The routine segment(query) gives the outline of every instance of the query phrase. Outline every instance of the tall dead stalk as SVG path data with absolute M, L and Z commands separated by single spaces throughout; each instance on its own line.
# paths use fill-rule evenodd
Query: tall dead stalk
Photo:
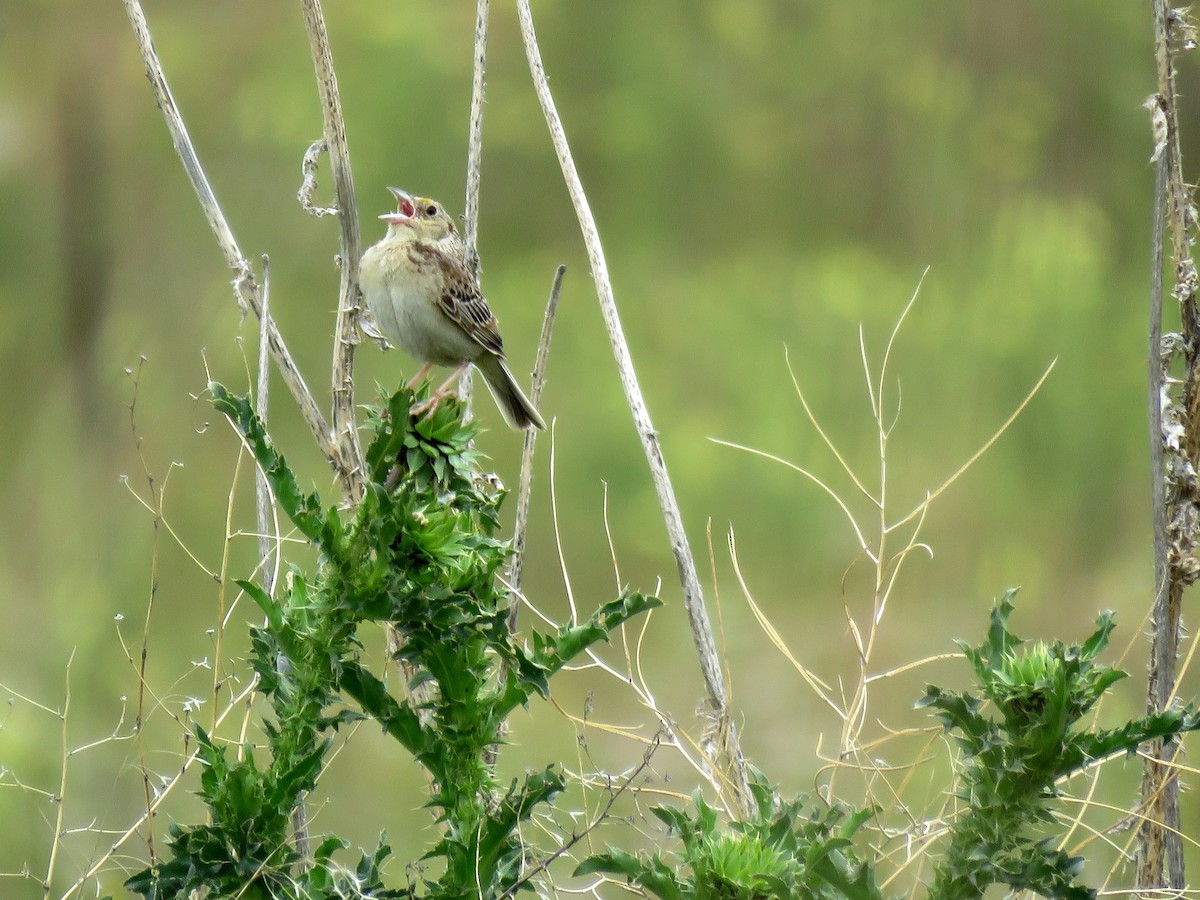
M 1183 10 L 1171 9 L 1165 0 L 1152 0 L 1157 89 L 1147 102 L 1152 118 L 1156 180 L 1150 308 L 1149 406 L 1154 544 L 1154 605 L 1147 702 L 1149 712 L 1168 708 L 1175 699 L 1183 590 L 1200 576 L 1200 482 L 1195 471 L 1200 455 L 1200 317 L 1196 312 L 1197 274 L 1190 250 L 1190 236 L 1196 228 L 1196 212 L 1183 174 L 1178 124 L 1175 61 L 1177 52 L 1195 47 L 1195 33 Z M 1156 742 L 1146 749 L 1141 794 L 1137 884 L 1142 891 L 1182 890 L 1185 884 L 1177 773 L 1173 763 L 1179 748 L 1178 742 Z M 1162 337 L 1163 279 L 1166 235 L 1170 238 L 1174 277 L 1172 293 L 1180 308 L 1181 334 Z M 1184 367 L 1182 386 L 1167 377 L 1170 364 L 1181 355 Z
M 735 814 L 748 815 L 752 810 L 747 769 L 729 709 L 728 694 L 695 563 L 660 444 L 641 391 L 619 317 L 602 245 L 550 88 L 541 57 L 528 0 L 517 0 L 517 9 L 530 72 L 559 163 L 583 235 L 605 326 L 609 337 L 625 397 L 645 453 L 678 570 L 687 615 L 713 717 L 709 730 L 711 755 L 715 763 L 713 780 L 731 779 Z M 719 770 L 727 763 L 729 774 Z

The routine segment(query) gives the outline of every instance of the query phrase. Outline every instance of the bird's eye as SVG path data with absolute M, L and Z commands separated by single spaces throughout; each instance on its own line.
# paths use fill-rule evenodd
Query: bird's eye
M 438 210 L 436 205 L 430 205 L 426 208 L 425 212 L 427 216 L 432 217 L 436 215 Z

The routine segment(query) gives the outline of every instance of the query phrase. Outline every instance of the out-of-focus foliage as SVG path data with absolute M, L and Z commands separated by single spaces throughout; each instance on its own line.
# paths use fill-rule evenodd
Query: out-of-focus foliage
M 1002 585 L 1019 583 L 1039 599 L 1037 635 L 1073 634 L 1098 605 L 1138 622 L 1151 592 L 1144 395 L 1151 174 L 1148 119 L 1140 104 L 1153 88 L 1149 17 L 1145 4 L 744 2 L 575 3 L 545 0 L 534 5 L 546 66 L 602 233 L 620 309 L 696 550 L 711 518 L 728 658 L 748 751 L 771 778 L 798 792 L 812 783 L 816 734 L 840 729 L 764 639 L 743 604 L 723 547 L 727 527 L 736 526 L 743 574 L 796 656 L 833 684 L 855 670 L 840 601 L 869 609 L 852 537 L 826 495 L 791 472 L 706 441 L 715 435 L 776 453 L 823 474 L 849 499 L 857 495 L 804 417 L 784 364 L 784 347 L 817 415 L 862 476 L 878 470 L 856 332 L 873 360 L 925 267 L 932 267 L 891 361 L 903 401 L 887 467 L 896 510 L 916 503 L 989 437 L 1053 357 L 1056 372 L 1013 429 L 933 508 L 922 535 L 936 556 L 912 563 L 893 598 L 881 667 L 948 650 Z M 254 322 L 239 322 L 225 269 L 172 150 L 118 2 L 19 1 L 0 9 L 0 351 L 4 518 L 0 560 L 5 576 L 0 681 L 54 707 L 73 651 L 70 746 L 108 735 L 137 683 L 118 633 L 136 662 L 148 599 L 156 597 L 146 670 L 166 711 L 208 725 L 246 641 L 241 626 L 218 647 L 209 633 L 230 597 L 134 499 L 165 487 L 166 522 L 208 572 L 219 572 L 236 443 L 194 395 L 214 376 L 238 386 L 255 351 Z M 501 321 L 515 372 L 528 372 L 553 266 L 569 265 L 542 411 L 554 424 L 558 529 L 574 592 L 586 609 L 625 583 L 650 585 L 661 574 L 666 608 L 652 621 L 642 662 L 663 706 L 685 714 L 699 694 L 667 544 L 594 301 L 586 258 L 528 78 L 513 10 L 493 3 L 480 234 L 484 288 Z M 325 400 L 336 289 L 336 224 L 304 215 L 295 201 L 301 154 L 322 128 L 299 8 L 282 0 L 151 0 L 145 13 L 194 140 L 246 254 L 271 254 L 271 306 L 310 383 Z M 365 236 L 374 240 L 393 183 L 462 207 L 474 4 L 465 2 L 327 3 Z M 132 742 L 114 742 L 75 763 L 65 824 L 126 827 L 140 810 Z M 418 776 L 384 768 L 385 793 L 358 777 L 381 757 L 363 732 L 332 779 L 344 790 L 317 813 L 349 838 L 361 804 L 392 804 L 394 844 L 428 823 L 403 788 Z M 47 790 L 58 783 L 57 723 L 18 703 L 0 727 L 0 763 Z M 567 616 L 550 509 L 548 453 L 539 461 L 525 590 L 552 615 Z M 6 788 L 0 871 L 43 867 L 56 810 L 29 793 Z M 270 425 L 304 485 L 329 491 L 330 477 L 277 382 Z M 364 343 L 357 358 L 360 401 L 412 372 L 411 362 Z M 519 443 L 480 396 L 481 447 L 514 482 Z M 156 771 L 178 768 L 182 731 L 160 708 L 146 725 Z M 594 688 L 596 718 L 620 720 L 633 701 L 581 678 L 559 700 L 577 714 Z M 1191 57 L 1180 70 L 1186 162 L 1200 94 Z M 562 722 L 520 721 L 515 739 L 575 746 Z M 926 678 L 882 688 L 874 710 L 905 708 Z M 253 568 L 254 539 L 232 541 L 231 571 Z M 617 766 L 625 747 L 595 740 L 596 764 Z M 248 490 L 237 498 L 233 528 L 252 528 Z M 79 870 L 111 841 L 98 835 L 76 853 Z M 604 494 L 621 575 L 612 574 L 603 518 Z

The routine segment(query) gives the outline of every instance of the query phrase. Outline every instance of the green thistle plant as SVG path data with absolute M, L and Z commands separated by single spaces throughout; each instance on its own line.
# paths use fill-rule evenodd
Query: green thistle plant
M 502 724 L 511 711 L 549 690 L 549 679 L 571 660 L 630 618 L 659 604 L 658 599 L 630 592 L 601 607 L 587 622 L 534 636 L 529 647 L 515 640 L 507 625 L 509 597 L 497 578 L 511 551 L 497 536 L 503 492 L 478 471 L 474 425 L 462 423 L 462 406 L 444 401 L 426 418 L 413 418 L 414 393 L 401 389 L 369 417 L 375 437 L 366 453 L 367 481 L 364 495 L 351 520 L 302 491 L 247 400 L 212 384 L 214 403 L 239 430 L 269 482 L 279 506 L 320 553 L 320 566 L 311 580 L 293 568 L 284 591 L 274 597 L 252 582 L 238 582 L 265 614 L 266 625 L 252 629 L 252 662 L 274 717 L 264 725 L 271 763 L 260 769 L 248 745 L 235 762 L 200 730 L 201 792 L 213 820 L 204 826 L 172 827 L 170 857 L 128 879 L 128 888 L 156 900 L 202 895 L 274 898 L 427 898 L 431 900 L 495 899 L 529 886 L 530 850 L 521 839 L 520 828 L 540 805 L 549 804 L 565 785 L 552 766 L 501 789 L 486 761 L 488 749 L 500 743 Z M 335 837 L 322 842 L 310 866 L 302 866 L 288 836 L 289 815 L 299 798 L 316 785 L 332 735 L 342 724 L 371 717 L 429 772 L 441 837 L 425 858 L 440 858 L 446 867 L 438 879 L 398 890 L 383 887 L 379 868 L 391 851 L 384 842 L 351 873 L 332 864 L 332 854 L 345 845 Z M 403 638 L 397 656 L 412 668 L 411 686 L 427 683 L 433 690 L 420 711 L 408 697 L 396 698 L 362 658 L 358 629 L 368 623 L 388 624 Z
M 753 818 L 720 826 L 717 811 L 707 804 L 699 793 L 694 795 L 695 815 L 670 807 L 654 807 L 652 811 L 682 843 L 678 867 L 670 865 L 662 854 L 638 856 L 612 848 L 581 863 L 575 874 L 599 872 L 621 876 L 662 900 L 832 900 L 838 898 L 877 900 L 881 897 L 870 866 L 856 856 L 851 839 L 871 815 L 868 810 L 851 811 L 842 805 L 809 804 L 805 797 L 784 802 L 760 773 L 755 772 L 751 787 L 757 811 Z
M 1056 848 L 1053 840 L 1039 836 L 1034 827 L 1053 822 L 1058 782 L 1085 766 L 1121 752 L 1132 753 L 1144 742 L 1200 728 L 1200 715 L 1191 709 L 1156 713 L 1114 729 L 1091 730 L 1079 723 L 1112 684 L 1126 676 L 1125 672 L 1095 662 L 1114 628 L 1111 612 L 1100 615 L 1095 632 L 1081 645 L 1039 643 L 1022 652 L 1023 641 L 1008 629 L 1016 589 L 1008 590 L 992 612 L 987 639 L 977 647 L 959 643 L 972 667 L 983 697 L 995 707 L 997 719 L 984 714 L 984 700 L 967 692 L 955 693 L 930 685 L 919 705 L 932 707 L 963 753 L 961 783 L 957 793 L 965 807 L 954 821 L 945 855 L 937 867 L 931 895 L 936 898 L 977 898 L 992 884 L 1004 884 L 1015 890 L 1029 890 L 1047 897 L 1077 900 L 1094 897 L 1095 891 L 1075 883 L 1084 862 Z

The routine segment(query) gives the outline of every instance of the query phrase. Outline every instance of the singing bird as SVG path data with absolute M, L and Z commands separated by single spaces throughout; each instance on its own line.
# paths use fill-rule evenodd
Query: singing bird
M 505 360 L 503 343 L 497 322 L 475 279 L 464 265 L 464 247 L 453 221 L 441 204 L 424 197 L 415 197 L 397 188 L 388 188 L 397 200 L 397 211 L 378 216 L 389 225 L 386 235 L 364 253 L 360 267 L 360 285 L 370 312 L 385 339 L 401 348 L 424 365 L 409 383 L 412 388 L 434 365 L 455 367 L 455 371 L 422 406 L 432 408 L 448 393 L 469 365 L 474 364 L 484 378 L 506 423 L 514 429 L 546 428 L 542 418 L 518 386 Z

